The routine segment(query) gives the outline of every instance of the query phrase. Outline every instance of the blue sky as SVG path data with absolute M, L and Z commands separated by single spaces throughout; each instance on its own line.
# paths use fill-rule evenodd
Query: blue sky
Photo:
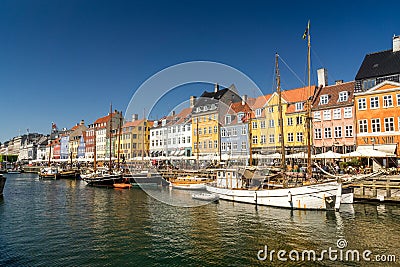
M 395 2 L 378 5 L 376 1 L 273 1 L 254 1 L 150 1 L 52 0 L 2 0 L 0 4 L 0 77 L 1 120 L 0 137 L 1 142 L 26 131 L 48 133 L 53 121 L 60 127 L 71 127 L 83 118 L 87 124 L 108 113 L 110 101 L 116 109 L 124 111 L 136 89 L 151 76 L 167 67 L 180 63 L 196 60 L 209 60 L 229 65 L 248 75 L 265 94 L 272 92 L 274 75 L 274 53 L 278 53 L 304 82 L 306 69 L 306 43 L 301 37 L 310 18 L 311 24 L 313 81 L 317 67 L 328 68 L 329 83 L 341 79 L 348 81 L 353 80 L 365 54 L 391 48 L 391 39 L 394 34 L 400 34 L 399 3 Z M 150 118 L 164 115 L 178 102 L 190 95 L 198 95 L 205 89 L 212 89 L 209 85 L 195 84 L 184 88 L 182 93 L 169 95 L 158 106 L 157 112 L 150 114 Z M 303 84 L 282 64 L 281 68 L 282 88 L 287 89 L 299 87 Z

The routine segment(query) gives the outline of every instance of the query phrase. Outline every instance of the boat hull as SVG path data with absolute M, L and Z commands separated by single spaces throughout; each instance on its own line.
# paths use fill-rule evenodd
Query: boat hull
M 123 175 L 108 175 L 110 176 L 100 177 L 92 177 L 88 178 L 82 177 L 82 181 L 83 179 L 87 184 L 88 186 L 101 187 L 114 187 L 114 184 L 118 183 L 122 183 L 124 182 L 122 176 Z
M 218 194 L 220 199 L 231 201 L 247 203 L 257 205 L 262 205 L 269 206 L 292 209 L 306 209 L 319 210 L 338 210 L 340 206 L 341 196 L 341 184 L 334 182 L 328 182 L 330 183 L 317 184 L 290 188 L 272 189 L 271 190 L 265 189 L 256 190 L 220 188 L 210 185 L 206 185 L 206 190 L 212 193 Z
M 0 196 L 3 196 L 3 192 L 5 185 L 6 179 L 7 178 L 1 175 L 0 176 Z
M 202 193 L 200 194 L 192 194 L 192 198 L 198 200 L 212 202 L 217 202 L 219 200 L 219 196 L 216 194 Z
M 171 183 L 171 187 L 174 189 L 187 190 L 206 190 L 206 185 L 204 184 L 177 184 Z

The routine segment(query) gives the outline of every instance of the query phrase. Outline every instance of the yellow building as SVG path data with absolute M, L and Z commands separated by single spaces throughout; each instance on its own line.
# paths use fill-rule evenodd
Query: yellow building
M 204 92 L 198 100 L 191 96 L 190 105 L 193 107 L 192 112 L 192 147 L 193 155 L 198 156 L 215 156 L 220 155 L 220 126 L 219 121 L 225 119 L 224 113 L 225 115 L 229 107 L 230 103 L 240 102 L 241 98 L 237 95 L 237 91 L 234 85 L 232 85 L 228 88 L 222 89 L 220 90 L 218 85 L 216 84 L 213 92 Z
M 138 157 L 144 157 L 149 156 L 149 141 L 150 127 L 152 127 L 153 122 L 145 119 L 138 120 L 137 114 L 132 115 L 132 121 L 124 123 L 122 127 L 122 132 L 120 136 L 118 142 L 118 135 L 114 142 L 115 144 L 115 157 L 117 157 L 118 151 L 118 143 L 121 145 L 119 150 L 121 160 L 131 160 Z
M 251 140 L 252 152 L 255 153 L 264 153 L 266 150 L 268 140 L 267 137 L 267 131 L 266 108 L 267 103 L 271 96 L 272 95 L 267 95 L 263 96 L 260 96 L 254 99 L 250 99 L 246 101 L 248 99 L 244 99 L 251 107 L 253 113 L 250 125 L 250 129 L 252 134 Z
M 77 159 L 78 157 L 78 149 L 81 141 L 81 137 L 83 137 L 87 129 L 83 120 L 80 123 L 71 128 L 69 136 L 69 145 L 68 143 L 69 151 L 69 155 L 67 156 L 71 157 L 72 155 L 72 159 Z

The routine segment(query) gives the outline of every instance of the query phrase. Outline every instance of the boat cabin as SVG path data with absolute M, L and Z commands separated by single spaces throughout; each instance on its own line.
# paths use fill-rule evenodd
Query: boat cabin
M 233 189 L 238 188 L 242 188 L 243 184 L 242 180 L 241 175 L 239 175 L 236 169 L 218 169 L 216 170 L 217 176 L 217 187 L 222 188 L 228 188 Z

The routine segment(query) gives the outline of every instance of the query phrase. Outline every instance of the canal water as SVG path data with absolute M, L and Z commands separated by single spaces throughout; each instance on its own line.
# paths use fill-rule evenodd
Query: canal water
M 356 204 L 344 206 L 340 212 L 306 211 L 296 211 L 228 202 L 192 207 L 182 207 L 167 205 L 153 198 L 139 188 L 128 190 L 121 190 L 87 187 L 83 181 L 67 180 L 40 181 L 35 174 L 8 175 L 4 195 L 0 202 L 0 266 L 271 266 L 362 266 L 376 264 L 376 256 L 389 261 L 380 266 L 400 265 L 400 205 L 378 204 Z M 350 250 L 357 250 L 360 254 L 360 260 L 343 257 Z M 303 251 L 315 251 L 317 259 L 309 258 L 302 258 Z M 175 196 L 167 189 L 153 188 L 160 194 Z M 322 251 L 330 249 L 338 251 L 329 256 Z M 279 260 L 276 253 L 280 250 L 287 252 Z M 361 255 L 366 251 L 372 251 L 364 260 Z

